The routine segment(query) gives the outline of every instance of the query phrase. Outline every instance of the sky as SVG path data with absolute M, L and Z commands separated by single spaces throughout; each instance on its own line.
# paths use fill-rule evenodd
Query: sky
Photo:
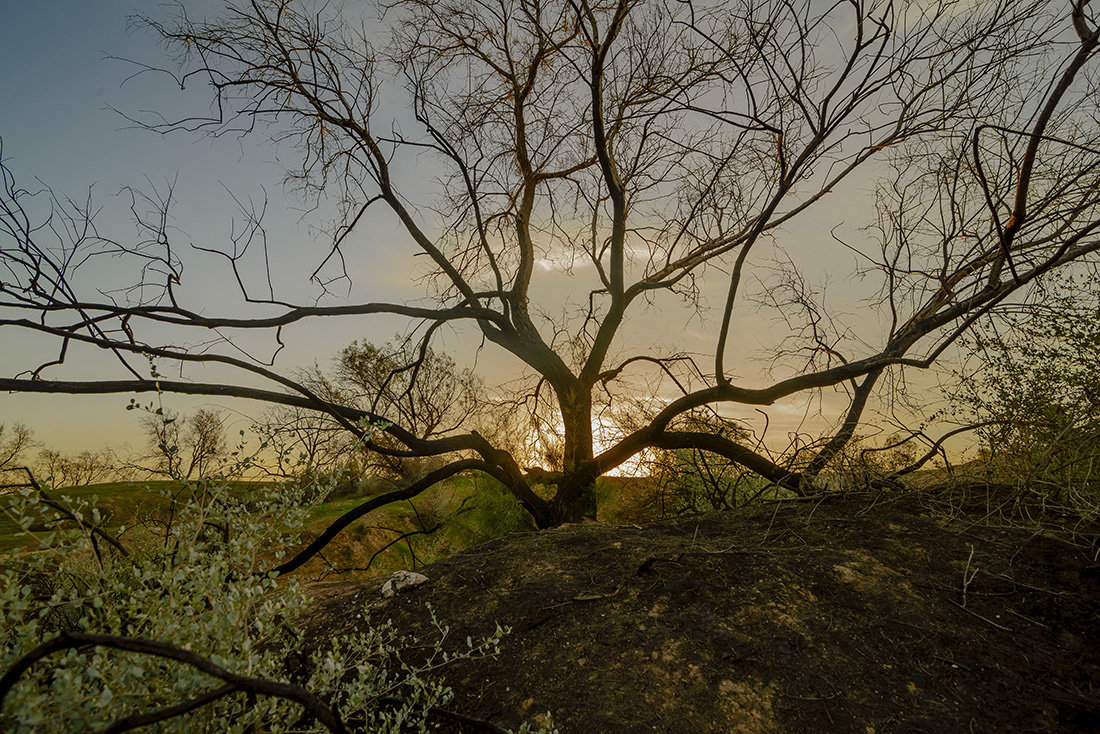
M 156 4 L 123 0 L 0 0 L 5 7 L 0 33 L 0 131 L 5 162 L 25 188 L 43 184 L 81 201 L 90 192 L 102 210 L 97 221 L 105 231 L 130 232 L 124 186 L 163 191 L 173 186 L 173 222 L 180 246 L 225 247 L 240 219 L 232 200 L 268 200 L 267 226 L 282 247 L 275 274 L 293 294 L 305 298 L 307 291 L 296 291 L 322 243 L 314 228 L 317 219 L 303 219 L 302 202 L 284 190 L 280 152 L 259 139 L 207 139 L 185 134 L 163 136 L 135 127 L 123 117 L 155 110 L 169 117 L 193 114 L 203 98 L 179 90 L 165 74 L 134 74 L 140 67 L 118 58 L 163 65 L 165 59 L 149 33 L 127 30 L 127 18 L 138 9 L 156 12 Z M 139 417 L 124 409 L 130 396 L 1 395 L 0 422 L 25 422 L 44 445 L 67 451 L 141 443 Z M 287 330 L 289 347 L 278 363 L 285 370 L 328 361 L 337 350 L 355 338 L 386 340 L 404 325 L 392 318 L 336 329 L 317 322 Z M 384 223 L 362 234 L 362 257 L 350 263 L 361 300 L 383 300 L 405 291 L 411 272 L 409 261 L 385 247 L 389 234 Z M 705 350 L 713 339 L 707 323 L 658 307 L 649 310 L 627 328 L 636 339 L 655 344 L 674 337 L 689 350 Z M 223 260 L 191 252 L 183 284 L 190 299 L 213 310 L 236 303 L 235 286 Z M 443 344 L 464 362 L 476 359 L 492 384 L 514 377 L 514 365 L 490 350 L 475 356 L 476 340 L 456 333 Z M 11 375 L 28 366 L 28 353 L 49 359 L 56 345 L 26 337 L 5 336 L 0 348 L 0 374 Z M 167 406 L 185 413 L 210 404 L 239 414 L 233 429 L 246 427 L 259 406 L 166 395 Z M 776 405 L 771 418 L 781 435 L 800 426 L 807 410 L 804 399 Z M 784 234 L 789 240 L 815 242 L 828 230 L 811 217 L 789 226 Z M 766 338 L 775 322 L 752 315 L 737 328 L 747 342 Z M 84 377 L 119 377 L 119 372 L 96 358 L 75 365 Z M 831 223 L 849 207 L 855 208 L 851 200 L 839 199 L 830 204 Z M 734 371 L 755 376 L 761 371 L 758 362 L 734 363 Z M 118 276 L 106 262 L 92 271 L 106 283 Z M 854 181 L 847 196 L 867 196 L 871 184 Z M 193 16 L 218 4 L 212 0 L 187 4 Z M 568 279 L 546 279 L 550 290 L 570 287 Z M 842 291 L 860 287 L 854 280 L 834 283 Z M 432 170 L 410 170 L 409 178 L 430 177 Z M 826 395 L 827 407 L 842 407 L 841 399 Z M 848 259 L 833 263 L 841 272 L 852 269 Z M 190 370 L 189 376 L 202 379 L 201 371 Z M 256 343 L 260 353 L 271 345 Z
M 242 221 L 231 198 L 269 202 L 264 224 L 283 241 L 285 253 L 302 252 L 302 260 L 277 263 L 291 287 L 299 285 L 301 271 L 315 265 L 316 235 L 302 219 L 303 201 L 283 192 L 283 170 L 271 148 L 248 140 L 211 140 L 185 134 L 164 136 L 139 129 L 125 118 L 153 110 L 167 117 L 182 117 L 204 109 L 205 98 L 181 92 L 165 74 L 138 73 L 141 63 L 164 64 L 165 57 L 148 33 L 127 28 L 135 11 L 156 11 L 156 4 L 123 0 L 45 0 L 41 2 L 5 2 L 4 22 L 0 27 L 0 61 L 7 70 L 0 78 L 0 134 L 5 162 L 24 189 L 47 185 L 59 193 L 82 201 L 90 195 L 100 210 L 96 220 L 102 232 L 132 234 L 123 187 L 173 192 L 172 218 L 182 246 L 228 247 L 230 234 Z M 32 427 L 42 445 L 65 451 L 141 445 L 144 439 L 138 414 L 125 410 L 130 396 L 4 395 L 0 395 L 0 422 L 22 422 Z M 280 363 L 287 370 L 329 360 L 337 350 L 355 338 L 387 339 L 403 327 L 399 321 L 379 319 L 368 334 L 338 333 L 314 326 L 289 330 L 294 348 Z M 236 288 L 223 260 L 190 253 L 183 284 L 191 301 L 212 309 L 236 304 Z M 30 352 L 47 361 L 57 350 L 52 341 L 6 334 L 0 348 L 0 372 L 8 376 L 35 364 L 26 358 Z M 238 415 L 233 428 L 246 428 L 263 407 L 245 402 L 164 396 L 165 406 L 184 413 L 209 405 Z M 375 295 L 384 295 L 384 283 L 407 282 L 408 270 L 389 260 L 385 251 L 373 254 L 369 267 Z M 93 354 L 69 358 L 83 377 L 116 378 L 120 374 Z M 92 271 L 108 283 L 115 277 L 106 263 Z M 196 15 L 218 3 L 193 1 L 188 6 Z
M 111 57 L 157 63 L 163 56 L 149 34 L 126 30 L 130 15 L 156 5 L 125 0 L 47 0 L 31 2 L 4 1 L 4 23 L 0 25 L 0 62 L 6 70 L 0 77 L 0 133 L 5 161 L 24 189 L 43 184 L 80 201 L 90 193 L 103 210 L 97 220 L 104 231 L 131 233 L 122 186 L 166 189 L 172 181 L 179 206 L 174 211 L 177 223 L 186 222 L 187 241 L 215 246 L 225 241 L 234 211 L 225 205 L 226 189 L 251 194 L 280 190 L 281 172 L 268 158 L 231 141 L 223 144 L 187 136 L 162 136 L 135 128 L 121 113 L 134 114 L 147 109 L 163 110 L 167 115 L 192 109 L 169 79 L 150 74 L 133 77 L 137 66 Z M 97 449 L 106 444 L 141 443 L 138 417 L 124 409 L 128 396 L 0 395 L 0 421 L 21 421 L 34 428 L 39 442 L 61 450 Z M 27 366 L 26 351 L 47 346 L 4 336 L 8 343 L 0 344 L 0 371 L 8 375 Z M 223 269 L 210 265 L 195 274 L 195 283 L 209 280 L 208 294 L 214 295 L 226 286 Z M 270 224 L 292 231 L 299 229 L 297 215 L 274 210 Z M 187 412 L 207 401 L 173 397 L 172 407 Z

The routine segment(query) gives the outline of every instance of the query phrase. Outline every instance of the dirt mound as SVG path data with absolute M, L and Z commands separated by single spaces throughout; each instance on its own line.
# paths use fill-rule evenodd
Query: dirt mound
M 456 696 L 451 708 L 509 728 L 548 712 L 563 732 L 647 732 L 1091 730 L 1100 719 L 1100 568 L 1091 554 L 1048 529 L 1010 527 L 930 514 L 914 498 L 901 498 L 866 509 L 866 499 L 792 503 L 629 526 L 579 525 L 497 540 L 422 569 L 430 583 L 387 601 L 378 596 L 382 579 L 320 587 L 310 635 L 323 638 L 348 632 L 367 601 L 374 619 L 390 619 L 412 636 L 430 631 L 428 602 L 455 641 L 490 633 L 497 623 L 511 627 L 499 658 L 461 662 L 444 673 Z

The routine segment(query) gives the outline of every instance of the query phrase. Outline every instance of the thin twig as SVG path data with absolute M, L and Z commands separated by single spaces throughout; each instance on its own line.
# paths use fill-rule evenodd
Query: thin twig
M 981 615 L 951 599 L 947 599 L 948 603 L 984 622 L 1000 630 L 1007 632 L 1011 632 L 1011 629 Z

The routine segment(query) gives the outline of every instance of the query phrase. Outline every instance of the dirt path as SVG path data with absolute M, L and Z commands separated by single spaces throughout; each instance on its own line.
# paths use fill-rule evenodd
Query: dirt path
M 456 641 L 489 633 L 497 623 L 512 627 L 499 658 L 459 663 L 445 674 L 457 694 L 451 708 L 510 727 L 549 711 L 562 732 L 1086 731 L 1100 721 L 1100 565 L 1061 533 L 939 517 L 907 497 L 860 512 L 867 499 L 774 505 L 741 512 L 688 517 L 642 526 L 578 525 L 536 534 L 516 535 L 474 548 L 422 570 L 431 582 L 388 601 L 379 597 L 381 579 L 322 587 L 310 635 L 326 638 L 349 630 L 368 600 L 373 619 L 390 619 L 412 636 L 429 630 L 428 602 Z

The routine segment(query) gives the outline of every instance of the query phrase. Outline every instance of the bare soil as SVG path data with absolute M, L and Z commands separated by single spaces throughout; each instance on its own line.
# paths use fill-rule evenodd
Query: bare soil
M 869 496 L 781 503 L 631 526 L 585 524 L 503 538 L 420 569 L 430 583 L 387 600 L 378 594 L 383 578 L 315 586 L 317 601 L 308 633 L 313 640 L 342 635 L 361 623 L 364 603 L 375 620 L 391 619 L 412 638 L 433 634 L 427 603 L 448 627 L 455 649 L 503 624 L 511 628 L 498 657 L 459 662 L 442 673 L 456 694 L 450 709 L 508 728 L 551 714 L 561 732 L 798 732 L 1097 731 L 1100 720 L 1100 564 L 1096 561 L 1095 530 L 1056 520 L 1025 526 L 971 511 L 947 513 L 912 494 L 870 504 Z

